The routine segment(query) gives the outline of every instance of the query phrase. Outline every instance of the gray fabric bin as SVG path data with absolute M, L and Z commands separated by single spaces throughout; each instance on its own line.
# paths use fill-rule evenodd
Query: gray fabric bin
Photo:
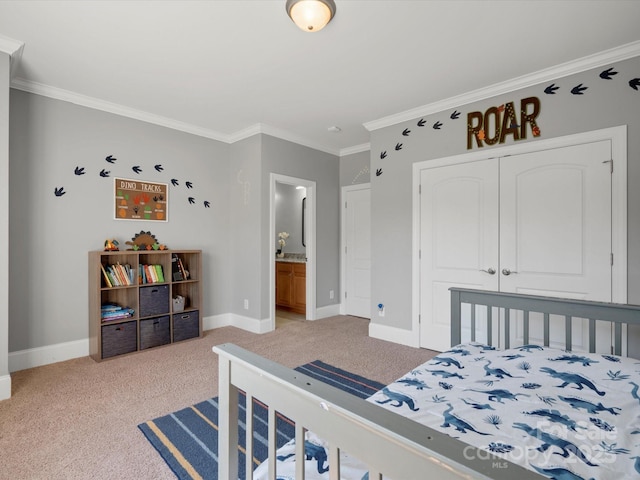
M 145 317 L 170 313 L 170 304 L 169 285 L 153 285 L 155 286 L 140 287 L 139 292 L 140 307 L 139 310 L 139 317 Z
M 102 345 L 102 353 L 101 358 L 105 359 L 114 356 L 137 351 L 137 321 L 128 322 L 110 325 L 104 325 L 101 327 L 102 331 L 101 337 Z
M 168 315 L 160 317 L 142 320 L 140 322 L 140 348 L 141 350 L 158 346 L 170 343 L 170 320 Z
M 173 341 L 176 342 L 199 336 L 200 332 L 199 319 L 199 311 L 191 311 L 187 312 L 177 313 L 172 315 L 173 321 Z

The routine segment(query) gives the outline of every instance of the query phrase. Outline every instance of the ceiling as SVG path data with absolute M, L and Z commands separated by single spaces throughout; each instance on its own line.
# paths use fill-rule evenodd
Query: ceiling
M 517 0 L 505 1 L 336 0 L 337 16 L 322 31 L 307 34 L 296 27 L 285 13 L 285 0 L 179 1 L 14 1 L 0 0 L 0 45 L 25 44 L 14 56 L 12 87 L 102 109 L 231 143 L 259 131 L 338 155 L 366 150 L 371 126 L 392 122 L 398 115 L 455 98 L 640 40 L 640 1 Z M 334 125 L 342 131 L 328 131 Z

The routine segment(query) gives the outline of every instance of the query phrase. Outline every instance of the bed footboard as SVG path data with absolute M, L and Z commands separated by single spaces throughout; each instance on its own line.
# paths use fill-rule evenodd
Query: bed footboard
M 531 480 L 541 478 L 537 474 L 461 442 L 451 437 L 285 367 L 232 344 L 222 344 L 212 348 L 219 357 L 219 464 L 218 479 L 238 479 L 238 390 L 246 392 L 247 404 L 247 478 L 251 478 L 252 467 L 250 463 L 253 440 L 251 424 L 253 397 L 264 403 L 269 407 L 269 478 L 276 480 L 275 461 L 276 456 L 275 427 L 276 411 L 295 422 L 297 479 L 304 479 L 304 434 L 308 429 L 329 443 L 329 479 L 340 479 L 340 451 L 347 452 L 363 462 L 369 472 L 369 479 L 381 480 L 383 476 L 396 480 L 422 478 L 455 479 L 508 479 Z

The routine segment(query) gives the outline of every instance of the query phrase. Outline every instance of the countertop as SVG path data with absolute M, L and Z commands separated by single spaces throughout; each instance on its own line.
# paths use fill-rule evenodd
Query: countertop
M 284 257 L 281 258 L 276 255 L 275 259 L 277 262 L 296 263 L 306 263 L 306 254 L 302 253 L 284 253 Z

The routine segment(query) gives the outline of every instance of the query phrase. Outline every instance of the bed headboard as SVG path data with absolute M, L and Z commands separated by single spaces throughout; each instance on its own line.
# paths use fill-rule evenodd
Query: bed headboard
M 450 288 L 451 296 L 451 345 L 456 345 L 462 342 L 462 304 L 471 304 L 470 328 L 472 336 L 471 340 L 475 342 L 476 320 L 476 306 L 486 306 L 487 326 L 487 343 L 491 345 L 494 317 L 491 306 L 504 311 L 504 326 L 505 348 L 509 348 L 510 330 L 512 328 L 511 311 L 523 311 L 522 320 L 523 342 L 528 345 L 530 332 L 529 323 L 529 316 L 532 311 L 543 314 L 544 346 L 549 346 L 550 337 L 549 316 L 554 315 L 564 316 L 566 350 L 572 350 L 572 318 L 588 318 L 588 344 L 589 352 L 594 353 L 596 348 L 596 320 L 613 322 L 613 354 L 622 356 L 622 333 L 623 325 L 640 324 L 640 306 L 529 295 L 459 288 Z

